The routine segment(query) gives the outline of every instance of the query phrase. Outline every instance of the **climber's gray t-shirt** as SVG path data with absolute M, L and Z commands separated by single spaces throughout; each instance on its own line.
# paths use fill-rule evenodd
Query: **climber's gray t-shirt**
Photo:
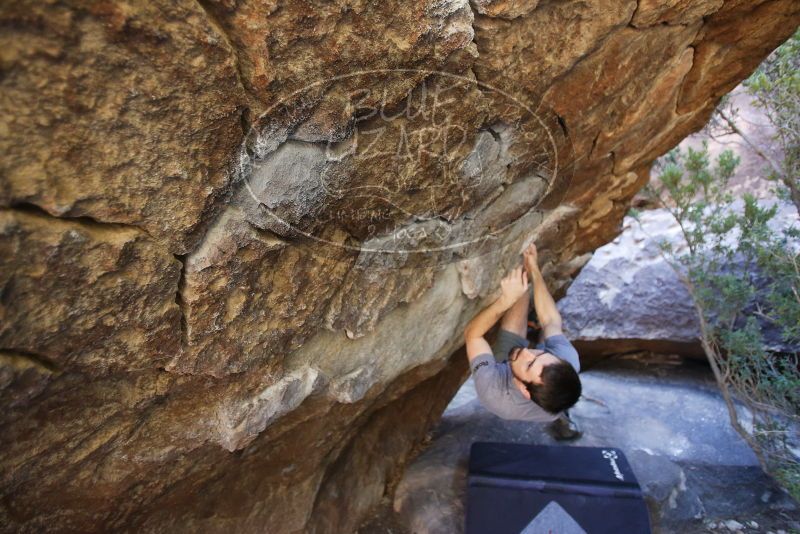
M 495 358 L 502 359 L 506 354 L 493 355 L 485 352 L 471 361 L 471 368 L 477 394 L 484 407 L 501 418 L 537 422 L 549 422 L 558 418 L 560 414 L 551 414 L 523 395 L 513 383 L 510 368 L 507 361 L 498 362 Z M 572 365 L 578 373 L 581 370 L 577 351 L 563 334 L 547 337 L 544 342 L 537 344 L 536 348 L 548 352 Z M 527 347 L 527 340 L 510 332 L 501 330 L 499 335 L 514 339 L 511 344 Z

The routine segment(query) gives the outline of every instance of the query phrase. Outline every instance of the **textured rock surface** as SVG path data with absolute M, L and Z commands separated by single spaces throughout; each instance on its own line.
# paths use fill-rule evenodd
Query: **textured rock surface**
M 2 124 L 0 134 L 2 186 L 0 201 L 5 205 L 33 204 L 55 216 L 85 216 L 94 220 L 135 225 L 163 241 L 169 250 L 183 254 L 196 239 L 191 237 L 216 208 L 232 179 L 227 167 L 242 138 L 241 119 L 244 108 L 243 91 L 237 77 L 235 54 L 196 2 L 77 2 L 69 3 L 24 1 L 5 4 L 0 12 L 2 59 Z
M 0 347 L 28 354 L 62 370 L 77 370 L 99 374 L 157 367 L 173 354 L 180 351 L 180 313 L 175 299 L 180 271 L 179 262 L 139 230 L 91 223 L 54 219 L 38 213 L 15 210 L 1 210 L 0 218 L 0 284 L 3 288 L 2 322 L 0 326 Z
M 679 254 L 685 252 L 686 246 L 678 225 L 665 209 L 643 211 L 635 221 L 631 216 L 624 219 L 622 233 L 610 243 L 597 250 L 558 304 L 564 320 L 564 328 L 584 358 L 644 350 L 705 358 L 699 339 L 700 329 L 692 299 L 678 276 L 661 253 L 660 244 L 666 242 Z M 790 203 L 781 202 L 777 213 L 770 223 L 778 231 L 798 225 L 797 212 Z M 762 326 L 766 343 L 774 350 L 790 352 L 797 349 L 785 345 L 776 329 L 765 322 Z M 742 203 L 737 201 L 732 208 L 742 210 Z M 776 200 L 766 200 L 764 206 L 772 205 Z
M 350 532 L 395 484 L 407 460 L 463 380 L 467 369 L 459 349 L 462 326 L 496 293 L 499 279 L 528 239 L 536 239 L 551 287 L 560 293 L 596 248 L 614 237 L 629 200 L 645 180 L 651 160 L 704 124 L 718 97 L 732 88 L 799 25 L 800 7 L 794 0 L 680 2 L 474 1 L 279 3 L 255 0 L 67 2 L 7 2 L 0 9 L 0 207 L 0 395 L 6 408 L 0 418 L 0 524 L 3 530 L 319 532 Z M 466 246 L 436 249 L 437 240 L 464 243 L 481 236 Z M 428 96 L 446 97 L 429 109 Z
M 598 249 L 559 303 L 565 329 L 585 358 L 641 350 L 689 355 L 704 357 L 699 341 L 699 327 L 693 302 L 688 292 L 668 263 L 663 258 L 659 245 L 661 241 L 670 242 L 679 254 L 685 247 L 680 234 L 680 228 L 665 210 L 652 210 L 641 213 L 641 224 L 629 217 L 625 217 L 622 233 L 612 242 Z

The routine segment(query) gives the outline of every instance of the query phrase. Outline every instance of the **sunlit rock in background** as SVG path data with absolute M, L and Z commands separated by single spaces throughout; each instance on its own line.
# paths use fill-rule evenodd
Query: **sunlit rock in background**
M 608 355 L 640 351 L 682 355 L 706 360 L 700 341 L 700 326 L 692 299 L 678 273 L 670 264 L 661 247 L 666 243 L 677 256 L 686 252 L 686 244 L 678 224 L 666 209 L 654 209 L 641 212 L 636 218 L 629 216 L 625 218 L 622 233 L 610 243 L 598 249 L 559 302 L 565 330 L 586 362 Z M 777 202 L 779 209 L 769 225 L 777 231 L 782 231 L 797 225 L 797 212 L 792 204 L 774 199 L 765 199 L 760 202 L 765 207 Z M 781 338 L 779 330 L 766 321 L 761 325 L 766 347 L 771 350 L 783 352 L 796 352 L 798 348 L 786 344 Z M 736 200 L 730 209 L 741 211 L 744 203 Z M 733 261 L 730 268 L 741 270 L 743 266 Z M 756 280 L 759 274 L 753 271 L 752 275 Z

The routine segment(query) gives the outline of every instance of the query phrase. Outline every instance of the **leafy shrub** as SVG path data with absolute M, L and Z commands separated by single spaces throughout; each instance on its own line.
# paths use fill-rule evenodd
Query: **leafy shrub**
M 705 143 L 701 150 L 672 151 L 658 163 L 659 183 L 645 191 L 670 212 L 680 227 L 687 247 L 685 252 L 665 244 L 663 252 L 693 296 L 701 327 L 701 342 L 727 405 L 732 425 L 752 447 L 763 467 L 800 499 L 800 464 L 793 451 L 800 449 L 800 368 L 797 351 L 800 345 L 800 235 L 795 227 L 777 229 L 770 225 L 777 213 L 778 205 L 760 202 L 748 193 L 736 201 L 726 188 L 740 160 L 730 149 L 721 153 L 712 169 Z

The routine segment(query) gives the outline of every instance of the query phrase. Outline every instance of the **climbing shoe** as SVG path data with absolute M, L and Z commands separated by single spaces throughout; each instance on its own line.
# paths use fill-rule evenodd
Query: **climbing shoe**
M 559 441 L 572 440 L 576 439 L 582 436 L 582 432 L 574 421 L 569 416 L 566 411 L 561 414 L 559 418 L 548 425 L 548 432 L 554 439 Z

